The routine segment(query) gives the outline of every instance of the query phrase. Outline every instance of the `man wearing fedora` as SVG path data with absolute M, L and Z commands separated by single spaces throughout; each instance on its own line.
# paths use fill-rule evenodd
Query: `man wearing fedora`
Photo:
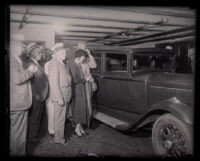
M 25 39 L 24 35 L 16 33 L 12 33 L 14 34 L 11 34 L 10 47 L 10 155 L 13 156 L 21 156 L 26 155 L 26 138 L 27 134 L 28 114 L 28 110 L 31 106 L 32 102 L 32 92 L 30 80 L 33 76 L 33 73 L 37 72 L 37 67 L 33 65 L 30 65 L 25 71 L 23 67 L 22 61 L 20 57 L 25 50 L 25 46 L 26 47 L 24 43 Z
M 29 129 L 29 135 L 28 135 L 30 138 L 37 138 L 38 133 L 41 122 L 41 119 L 44 111 L 45 105 L 45 100 L 46 100 L 49 88 L 49 86 L 47 78 L 45 74 L 44 70 L 38 62 L 39 61 L 42 59 L 42 54 L 41 47 L 36 44 L 37 43 L 31 42 L 33 43 L 28 44 L 27 48 L 27 52 L 30 59 L 29 60 L 26 65 L 27 66 L 34 65 L 38 67 L 38 71 L 36 72 L 31 80 L 31 84 L 33 95 L 33 100 L 32 107 L 30 110 Z M 33 139 L 31 140 L 34 141 Z
M 63 43 L 56 43 L 55 46 L 55 57 L 49 65 L 49 74 L 50 94 L 50 98 L 51 100 L 54 104 L 54 116 L 53 120 L 54 134 L 54 141 L 51 141 L 51 143 L 55 143 L 65 145 L 67 144 L 65 139 L 64 136 L 65 125 L 66 115 L 66 111 L 68 111 L 68 109 L 69 105 L 68 105 L 71 98 L 71 76 L 69 72 L 69 70 L 65 65 L 63 61 L 66 59 L 66 50 L 64 47 Z

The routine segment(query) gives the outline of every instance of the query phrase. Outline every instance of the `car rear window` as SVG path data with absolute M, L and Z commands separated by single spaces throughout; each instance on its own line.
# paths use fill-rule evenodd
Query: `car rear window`
M 106 56 L 106 71 L 117 72 L 126 72 L 127 70 L 127 56 L 126 54 L 112 53 L 107 53 Z

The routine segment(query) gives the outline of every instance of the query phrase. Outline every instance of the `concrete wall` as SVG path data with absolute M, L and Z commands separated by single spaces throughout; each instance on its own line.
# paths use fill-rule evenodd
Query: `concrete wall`
M 20 24 L 12 23 L 10 25 L 10 31 L 11 33 L 16 32 L 17 32 L 21 33 L 25 35 L 27 41 L 43 41 L 45 42 L 45 46 L 46 48 L 50 48 L 50 50 L 52 46 L 55 45 L 55 32 L 53 28 L 41 26 L 31 26 L 27 24 L 28 25 L 26 25 L 21 29 L 20 30 L 18 29 L 19 25 Z

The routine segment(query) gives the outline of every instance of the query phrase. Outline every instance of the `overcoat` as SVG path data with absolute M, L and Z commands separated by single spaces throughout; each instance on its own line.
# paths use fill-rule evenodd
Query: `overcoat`
M 75 63 L 73 59 L 72 61 L 68 61 L 67 66 L 69 66 L 70 71 L 72 78 L 72 87 L 73 95 L 75 100 L 74 101 L 74 106 L 72 110 L 74 123 L 88 124 L 89 118 L 90 118 L 87 106 L 87 101 L 85 85 L 86 81 L 85 79 L 80 65 Z

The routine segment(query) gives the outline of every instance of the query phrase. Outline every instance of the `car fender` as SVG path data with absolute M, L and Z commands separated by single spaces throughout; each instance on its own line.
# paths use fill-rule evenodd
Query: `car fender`
M 173 97 L 167 100 L 162 101 L 153 105 L 149 112 L 152 111 L 154 111 L 158 109 L 158 110 L 162 110 L 167 111 L 173 114 L 186 123 L 190 125 L 193 125 L 193 118 L 194 114 L 193 111 L 194 113 L 193 107 L 182 102 L 178 99 L 175 97 Z
M 175 97 L 173 97 L 167 100 L 164 100 L 160 102 L 153 104 L 148 111 L 143 114 L 136 122 L 132 127 L 131 129 L 135 129 L 155 120 L 156 119 L 161 115 L 165 113 L 170 113 L 172 114 L 187 124 L 191 126 L 193 126 L 193 119 L 194 113 L 193 107 L 182 102 Z

